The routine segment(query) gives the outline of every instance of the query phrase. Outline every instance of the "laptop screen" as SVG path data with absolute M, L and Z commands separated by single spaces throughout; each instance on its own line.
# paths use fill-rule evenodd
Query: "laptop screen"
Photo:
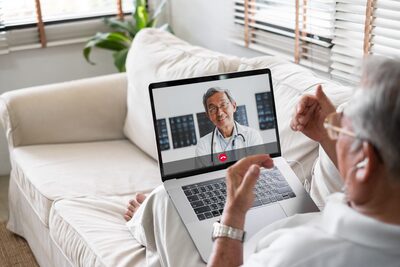
M 157 144 L 160 168 L 163 180 L 171 178 L 178 178 L 224 168 L 249 155 L 268 153 L 272 156 L 280 156 L 280 148 L 270 70 L 266 69 L 216 75 L 204 77 L 156 83 L 150 85 L 150 94 Z

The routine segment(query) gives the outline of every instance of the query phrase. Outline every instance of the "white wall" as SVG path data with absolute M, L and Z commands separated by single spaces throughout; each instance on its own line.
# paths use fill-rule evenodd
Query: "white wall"
M 170 0 L 170 17 L 171 25 L 174 31 L 175 35 L 193 44 L 202 46 L 220 52 L 245 57 L 253 57 L 262 55 L 262 54 L 239 46 L 232 43 L 228 40 L 233 30 L 233 13 L 234 9 L 233 0 Z
M 82 78 L 114 73 L 116 70 L 113 65 L 113 61 L 111 53 L 99 50 L 95 51 L 92 56 L 93 61 L 99 63 L 93 67 L 84 60 L 82 53 L 82 48 L 84 44 L 73 44 L 64 46 L 52 47 L 41 49 L 34 49 L 14 52 L 4 55 L 0 55 L 0 94 L 11 90 L 38 85 L 65 81 Z M 10 167 L 7 144 L 2 126 L 0 124 L 0 175 L 9 174 Z

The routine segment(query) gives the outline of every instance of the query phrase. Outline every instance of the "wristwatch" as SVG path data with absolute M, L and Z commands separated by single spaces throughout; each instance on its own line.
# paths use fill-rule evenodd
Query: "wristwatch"
M 221 237 L 225 237 L 243 242 L 244 240 L 245 235 L 245 231 L 222 224 L 218 222 L 215 222 L 213 225 L 212 239 L 214 242 L 216 238 Z

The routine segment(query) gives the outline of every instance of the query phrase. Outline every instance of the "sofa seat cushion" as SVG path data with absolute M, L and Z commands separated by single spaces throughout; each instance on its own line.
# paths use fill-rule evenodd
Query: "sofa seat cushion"
M 156 162 L 127 140 L 67 144 L 41 145 L 20 147 L 13 149 L 13 163 L 15 168 L 14 177 L 42 222 L 47 226 L 49 213 L 53 201 L 59 198 L 84 196 L 128 195 L 138 191 L 149 191 L 161 183 L 160 173 Z
M 131 234 L 126 226 L 123 216 L 129 197 L 93 197 L 64 199 L 55 201 L 50 216 L 49 225 L 51 237 L 63 253 L 74 266 L 111 266 L 115 267 L 130 266 L 146 266 L 145 253 L 145 249 L 133 239 Z
M 155 137 L 153 127 L 149 94 L 149 84 L 155 82 L 209 75 L 236 71 L 240 63 L 240 58 L 226 55 L 195 46 L 191 45 L 184 41 L 167 32 L 155 29 L 146 29 L 139 32 L 136 36 L 128 54 L 126 66 L 127 71 L 128 93 L 128 110 L 124 130 L 125 135 L 134 143 L 144 151 L 156 159 L 157 158 Z M 176 99 L 176 101 L 182 101 L 182 99 Z

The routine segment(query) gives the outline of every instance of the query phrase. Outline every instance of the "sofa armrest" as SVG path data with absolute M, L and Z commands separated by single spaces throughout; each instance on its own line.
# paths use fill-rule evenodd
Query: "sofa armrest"
M 126 97 L 127 91 L 126 74 L 122 73 L 78 80 L 11 91 L 0 96 L 0 116 L 7 138 L 10 147 L 40 144 L 49 144 L 120 139 L 125 137 L 123 133 L 123 128 L 127 111 Z

